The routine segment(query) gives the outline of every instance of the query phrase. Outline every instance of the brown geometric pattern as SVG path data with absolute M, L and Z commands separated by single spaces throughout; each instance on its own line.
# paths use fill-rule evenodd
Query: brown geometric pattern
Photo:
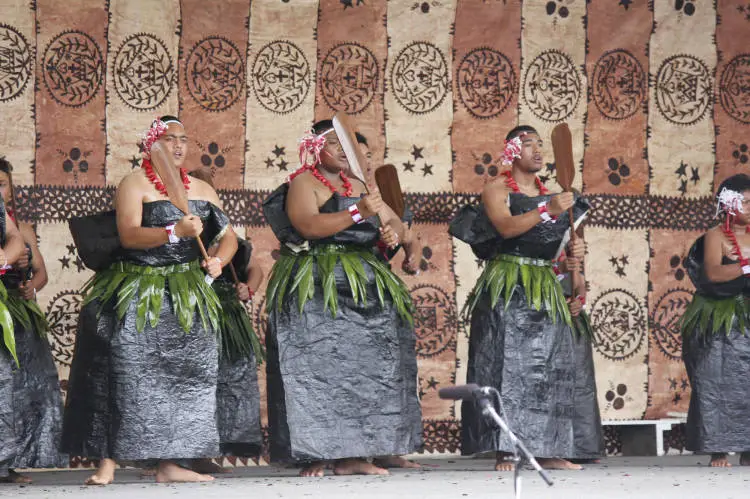
M 65 388 L 81 286 L 90 275 L 75 251 L 65 222 L 71 217 L 111 209 L 116 183 L 139 165 L 138 134 L 159 114 L 177 114 L 185 121 L 189 137 L 188 164 L 213 169 L 225 209 L 238 231 L 253 240 L 256 256 L 267 272 L 277 256 L 277 243 L 262 215 L 262 200 L 298 167 L 297 140 L 316 119 L 330 118 L 335 111 L 348 112 L 367 139 L 373 164 L 393 163 L 425 243 L 419 276 L 404 276 L 416 305 L 417 351 L 427 453 L 459 451 L 460 410 L 436 397 L 438 388 L 465 381 L 469 331 L 458 314 L 480 270 L 469 248 L 447 236 L 447 225 L 461 206 L 478 201 L 482 187 L 503 172 L 500 156 L 506 131 L 520 122 L 537 126 L 547 144 L 541 179 L 555 189 L 555 164 L 549 144 L 551 128 L 563 120 L 570 125 L 578 170 L 575 185 L 590 199 L 593 208 L 587 220 L 589 302 L 599 344 L 595 352 L 599 398 L 604 419 L 661 416 L 686 409 L 689 398 L 675 322 L 692 294 L 682 261 L 693 240 L 714 222 L 714 192 L 721 180 L 750 166 L 750 58 L 743 35 L 749 27 L 747 1 L 677 2 L 555 0 L 393 1 L 167 0 L 156 3 L 139 0 L 0 0 L 0 111 L 7 126 L 0 127 L 0 153 L 13 163 L 18 217 L 36 224 L 51 281 L 38 297 L 53 326 L 50 337 Z M 253 321 L 263 335 L 263 288 L 252 306 Z M 259 367 L 261 389 L 265 387 L 264 366 Z M 617 434 L 608 440 L 616 453 Z

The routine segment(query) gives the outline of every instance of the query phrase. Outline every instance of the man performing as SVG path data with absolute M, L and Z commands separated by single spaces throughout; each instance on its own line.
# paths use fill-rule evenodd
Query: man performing
M 183 468 L 187 460 L 219 456 L 219 436 L 216 421 L 216 400 L 219 350 L 216 335 L 219 331 L 221 310 L 217 296 L 205 279 L 201 266 L 211 277 L 219 277 L 223 263 L 231 261 L 238 243 L 214 189 L 201 180 L 189 178 L 184 168 L 188 139 L 182 124 L 173 116 L 155 120 L 143 139 L 144 158 L 141 169 L 125 177 L 118 186 L 115 203 L 117 233 L 121 248 L 111 251 L 113 262 L 107 269 L 97 273 L 87 287 L 71 373 L 65 419 L 66 451 L 94 459 L 102 459 L 98 472 L 86 482 L 90 484 L 107 484 L 113 481 L 115 461 L 130 461 L 149 467 L 149 462 L 158 461 L 157 482 L 194 482 L 214 479 Z M 185 215 L 170 201 L 169 192 L 150 162 L 151 148 L 157 143 L 180 171 L 192 214 Z M 199 264 L 198 235 L 208 247 L 218 241 L 217 255 Z M 92 380 L 91 371 L 104 377 Z
M 683 357 L 692 389 L 687 422 L 687 449 L 699 453 L 711 453 L 710 467 L 730 467 L 727 452 L 740 452 L 740 465 L 750 466 L 750 430 L 747 423 L 750 410 L 750 385 L 746 377 L 750 371 L 750 310 L 748 306 L 748 277 L 750 273 L 750 235 L 747 230 L 750 225 L 750 176 L 739 174 L 726 179 L 718 189 L 718 214 L 721 218 L 720 224 L 699 238 L 690 249 L 687 262 L 688 273 L 697 290 L 681 321 L 683 340 Z
M 300 146 L 302 167 L 264 201 L 264 215 L 281 244 L 281 255 L 273 268 L 267 289 L 269 319 L 266 339 L 270 446 L 271 461 L 306 463 L 302 476 L 323 476 L 326 462 L 332 461 L 335 474 L 388 474 L 386 470 L 368 462 L 367 457 L 407 455 L 421 447 L 421 411 L 417 394 L 417 370 L 411 301 L 405 285 L 374 252 L 379 237 L 392 247 L 404 236 L 400 219 L 383 203 L 377 191 L 363 197 L 365 185 L 345 175 L 349 165 L 330 120 L 318 122 Z M 380 224 L 375 213 L 384 213 Z
M 17 225 L 26 247 L 20 258 L 13 267 L 2 274 L 2 282 L 8 291 L 7 304 L 13 318 L 15 333 L 15 340 L 19 363 L 18 368 L 14 373 L 14 396 L 13 403 L 17 453 L 13 464 L 13 468 L 55 468 L 67 465 L 67 459 L 60 454 L 62 423 L 62 400 L 57 369 L 52 356 L 47 336 L 48 325 L 44 314 L 36 302 L 36 293 L 47 284 L 47 274 L 45 264 L 37 245 L 37 237 L 32 226 L 26 222 Z M 0 191 L 9 216 L 15 223 L 12 175 L 12 167 L 4 158 L 0 158 Z M 17 483 L 30 483 L 32 479 L 10 471 L 10 478 Z
M 552 266 L 563 250 L 569 229 L 568 208 L 574 206 L 576 222 L 580 222 L 588 208 L 588 202 L 569 193 L 551 195 L 535 174 L 543 167 L 542 142 L 535 129 L 521 125 L 507 135 L 503 156 L 504 164 L 513 166 L 503 174 L 505 178 L 485 185 L 480 206 L 463 208 L 451 224 L 450 233 L 471 245 L 475 254 L 485 262 L 484 270 L 468 299 L 466 312 L 471 314 L 470 343 L 467 382 L 497 388 L 500 393 L 509 426 L 526 445 L 542 466 L 551 469 L 581 469 L 563 458 L 576 455 L 574 437 L 574 399 L 576 371 L 572 314 L 580 310 L 576 297 L 566 300 Z M 467 454 L 497 451 L 496 470 L 512 470 L 513 466 L 510 456 L 515 449 L 506 434 L 497 431 L 484 420 L 478 407 L 472 402 L 464 402 L 462 408 L 462 453 Z M 571 256 L 582 259 L 584 248 L 579 238 Z
M 0 282 L 0 327 L 4 339 L 0 345 L 0 482 L 17 482 L 21 476 L 11 470 L 20 451 L 16 434 L 14 411 L 14 368 L 18 366 L 12 318 L 8 308 L 7 292 L 4 286 Z M 0 256 L 0 260 L 7 271 L 8 266 L 16 263 L 24 250 L 22 237 L 12 219 L 7 215 L 4 203 L 0 199 Z
M 225 266 L 221 275 L 212 285 L 218 296 L 223 310 L 221 321 L 221 338 L 217 400 L 217 417 L 222 455 L 257 458 L 260 454 L 263 439 L 260 418 L 260 396 L 257 377 L 257 366 L 265 360 L 265 354 L 253 328 L 252 322 L 243 304 L 251 299 L 263 281 L 264 272 L 257 263 L 252 262 L 252 247 L 251 242 L 238 237 L 238 249 L 235 254 L 230 265 Z M 199 472 L 213 473 L 226 471 L 207 460 L 202 460 L 193 464 L 192 469 Z M 191 176 L 201 179 L 213 187 L 212 175 L 207 167 L 190 172 Z M 218 247 L 209 248 L 209 254 L 214 254 Z M 235 275 L 239 282 L 234 282 Z

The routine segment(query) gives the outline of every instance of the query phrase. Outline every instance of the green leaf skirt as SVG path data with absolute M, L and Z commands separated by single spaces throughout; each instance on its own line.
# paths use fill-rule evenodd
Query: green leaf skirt
M 98 299 L 102 307 L 113 299 L 118 320 L 122 320 L 131 304 L 136 301 L 136 330 L 141 333 L 148 322 L 153 329 L 157 326 L 165 291 L 167 286 L 171 295 L 174 313 L 185 334 L 191 331 L 196 311 L 205 330 L 210 326 L 219 335 L 220 331 L 222 307 L 214 289 L 205 282 L 205 275 L 197 261 L 187 263 L 155 267 L 137 265 L 126 262 L 117 262 L 106 270 L 96 273 L 82 290 L 85 295 L 83 306 Z
M 244 357 L 250 358 L 254 355 L 256 362 L 260 364 L 265 361 L 265 352 L 255 331 L 247 311 L 237 296 L 235 287 L 232 283 L 220 278 L 214 281 L 213 285 L 222 307 L 223 313 L 221 319 L 221 353 L 231 360 L 235 360 Z
M 14 330 L 13 317 L 11 314 L 9 304 L 9 295 L 4 284 L 0 280 L 0 327 L 2 327 L 3 333 L 3 341 L 6 348 L 18 366 L 18 358 L 17 354 Z
M 729 337 L 733 323 L 736 319 L 740 331 L 745 335 L 747 325 L 750 325 L 750 301 L 742 295 L 720 299 L 707 297 L 696 293 L 679 322 L 680 328 L 683 336 L 689 336 L 695 334 L 706 336 L 723 332 Z
M 371 248 L 351 245 L 328 244 L 313 247 L 309 251 L 295 253 L 282 245 L 281 255 L 273 267 L 267 289 L 267 310 L 270 311 L 274 305 L 280 312 L 285 298 L 297 293 L 299 313 L 302 313 L 305 303 L 314 297 L 316 279 L 322 283 L 324 308 L 335 318 L 338 308 L 338 295 L 334 270 L 339 264 L 347 278 L 355 303 L 367 304 L 368 298 L 366 288 L 369 279 L 364 265 L 369 266 L 373 273 L 380 306 L 385 307 L 386 294 L 390 297 L 400 317 L 413 325 L 413 306 L 409 292 L 404 282 L 391 271 L 390 267 L 377 257 Z
M 553 269 L 552 261 L 501 254 L 488 261 L 474 288 L 469 295 L 462 314 L 468 320 L 483 294 L 488 292 L 491 308 L 496 307 L 502 296 L 506 310 L 515 292 L 520 288 L 525 292 L 528 306 L 534 310 L 546 312 L 555 325 L 560 319 L 571 328 L 576 336 L 581 336 L 593 340 L 593 333 L 588 315 L 583 312 L 576 317 L 572 317 L 562 288 Z

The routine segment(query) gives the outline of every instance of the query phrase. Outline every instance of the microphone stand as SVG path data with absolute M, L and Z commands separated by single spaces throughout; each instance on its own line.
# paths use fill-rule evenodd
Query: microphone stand
M 554 483 L 546 471 L 539 464 L 523 443 L 519 440 L 500 416 L 495 409 L 494 405 L 487 399 L 491 393 L 497 400 L 501 402 L 500 395 L 497 390 L 491 387 L 484 387 L 479 389 L 483 396 L 477 396 L 477 401 L 484 416 L 494 422 L 496 426 L 506 433 L 514 447 L 513 456 L 513 460 L 515 464 L 514 481 L 515 499 L 521 499 L 521 480 L 520 469 L 527 460 L 537 471 L 546 484 L 551 487 Z M 519 457 L 519 450 L 522 455 Z

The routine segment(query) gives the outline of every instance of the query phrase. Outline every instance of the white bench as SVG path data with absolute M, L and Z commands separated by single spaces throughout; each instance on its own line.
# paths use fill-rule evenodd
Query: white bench
M 602 421 L 602 426 L 641 426 L 650 425 L 654 427 L 656 440 L 656 448 L 657 456 L 664 456 L 663 431 L 671 430 L 674 425 L 677 425 L 685 422 L 685 419 L 679 418 L 681 419 L 668 419 L 646 420 L 608 420 Z M 678 415 L 670 413 L 670 417 Z

